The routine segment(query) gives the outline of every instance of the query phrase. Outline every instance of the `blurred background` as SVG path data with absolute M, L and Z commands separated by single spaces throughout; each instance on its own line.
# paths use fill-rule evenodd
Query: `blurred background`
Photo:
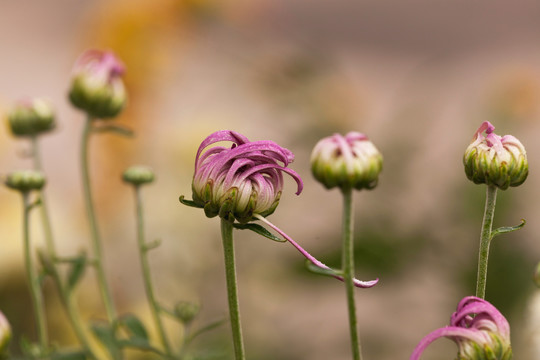
M 85 117 L 66 101 L 72 66 L 78 55 L 87 48 L 112 49 L 124 61 L 130 102 L 117 121 L 137 132 L 132 140 L 112 135 L 97 135 L 91 140 L 92 176 L 104 245 L 106 269 L 120 313 L 137 312 L 153 330 L 141 278 L 136 245 L 133 193 L 119 178 L 123 170 L 133 164 L 150 165 L 158 179 L 144 190 L 147 239 L 162 238 L 163 245 L 149 254 L 158 298 L 168 307 L 183 299 L 201 304 L 197 326 L 228 316 L 218 219 L 207 219 L 202 211 L 178 204 L 179 194 L 190 198 L 194 159 L 198 144 L 213 131 L 232 128 L 253 140 L 270 139 L 296 153 L 292 166 L 304 179 L 305 191 L 297 198 L 293 181 L 288 179 L 280 205 L 271 220 L 328 265 L 339 267 L 341 199 L 338 190 L 327 191 L 312 179 L 309 168 L 310 151 L 321 137 L 353 130 L 366 133 L 386 158 L 377 189 L 356 193 L 356 274 L 362 280 L 381 278 L 376 288 L 356 291 L 364 358 L 384 360 L 407 359 L 422 337 L 447 323 L 460 298 L 474 293 L 478 242 L 486 189 L 466 180 L 461 157 L 481 121 L 492 121 L 498 134 L 518 136 L 528 151 L 531 174 L 522 186 L 499 192 L 495 226 L 515 225 L 524 217 L 528 222 L 524 229 L 493 240 L 486 297 L 510 320 L 515 359 L 540 359 L 540 292 L 531 279 L 540 256 L 539 189 L 540 143 L 535 140 L 540 128 L 540 5 L 537 1 L 393 0 L 384 1 L 320 0 L 116 0 L 98 1 L 78 0 L 18 1 L 0 0 L 0 110 L 3 115 L 12 103 L 23 97 L 44 96 L 56 105 L 58 129 L 41 140 L 48 184 L 46 189 L 59 253 L 68 256 L 91 247 L 79 171 L 79 144 Z M 236 243 L 241 311 L 248 359 L 264 360 L 350 360 L 349 337 L 343 284 L 306 272 L 303 258 L 288 244 L 278 244 L 238 230 Z M 18 194 L 0 187 L 0 309 L 9 318 L 15 333 L 12 351 L 16 354 L 22 334 L 33 341 L 35 334 L 22 257 L 22 207 Z M 32 167 L 27 152 L 31 144 L 13 139 L 5 126 L 0 127 L 0 173 Z M 49 324 L 54 342 L 67 346 L 76 344 L 52 284 L 45 285 Z M 88 271 L 77 293 L 86 320 L 105 318 L 93 271 Z M 223 350 L 223 359 L 232 358 L 228 323 L 200 338 L 193 347 L 200 351 Z M 439 340 L 427 350 L 423 360 L 453 359 L 457 349 L 451 341 Z M 42 246 L 43 239 L 36 212 L 32 235 L 35 246 Z M 179 340 L 182 331 L 169 321 L 167 327 Z M 134 353 L 132 359 L 153 357 Z

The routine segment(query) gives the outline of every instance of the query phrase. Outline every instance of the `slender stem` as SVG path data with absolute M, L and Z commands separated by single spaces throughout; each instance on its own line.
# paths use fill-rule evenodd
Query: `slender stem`
M 492 237 L 492 230 L 497 194 L 497 187 L 488 184 L 486 194 L 486 199 L 480 242 L 478 266 L 478 270 L 476 292 L 477 297 L 484 299 L 485 297 L 487 278 L 488 262 L 490 242 Z
M 238 298 L 234 247 L 233 238 L 233 228 L 232 223 L 224 219 L 221 219 L 221 232 L 224 251 L 226 278 L 229 308 L 235 356 L 235 360 L 244 360 L 245 356 L 240 319 L 239 303 Z
M 103 264 L 103 253 L 99 231 L 93 203 L 92 193 L 90 185 L 88 157 L 88 146 L 89 140 L 92 130 L 92 118 L 89 116 L 86 121 L 81 144 L 81 156 L 82 176 L 86 209 L 89 221 L 94 255 L 95 266 L 98 280 L 98 284 L 109 321 L 112 324 L 116 319 L 116 311 L 113 304 L 112 297 L 107 282 Z
M 92 359 L 97 359 L 90 346 L 81 320 L 77 308 L 75 300 L 72 294 L 69 294 L 66 288 L 63 284 L 55 265 L 49 270 L 53 271 L 51 275 L 58 289 L 62 301 L 66 309 L 70 322 L 79 341 L 88 352 Z M 51 224 L 45 193 L 43 190 L 40 194 L 40 199 L 41 203 L 40 208 L 42 222 L 45 238 L 47 253 L 50 260 L 53 261 L 58 258 L 54 241 Z M 37 136 L 32 136 L 32 152 L 34 163 L 34 169 L 38 171 L 43 171 L 40 148 Z
M 137 235 L 140 259 L 146 295 L 149 303 L 152 315 L 162 343 L 166 353 L 168 356 L 172 356 L 172 351 L 164 329 L 163 323 L 159 313 L 159 306 L 155 298 L 150 273 L 150 268 L 147 255 L 148 251 L 145 240 L 144 232 L 143 209 L 143 204 L 139 186 L 135 185 L 134 188 L 135 192 L 136 204 L 137 230 Z
M 354 292 L 354 250 L 353 233 L 354 229 L 353 216 L 352 188 L 342 188 L 343 200 L 343 211 L 342 234 L 343 238 L 342 247 L 342 258 L 343 274 L 346 292 L 349 320 L 351 347 L 354 360 L 358 360 L 362 359 L 360 342 L 358 333 Z
M 29 192 L 22 192 L 24 208 L 23 226 L 24 248 L 24 255 L 26 271 L 29 285 L 32 303 L 35 315 L 39 342 L 42 352 L 46 351 L 48 347 L 48 335 L 45 314 L 42 290 L 38 277 L 31 252 L 31 247 L 29 229 L 29 217 L 32 206 L 29 200 Z

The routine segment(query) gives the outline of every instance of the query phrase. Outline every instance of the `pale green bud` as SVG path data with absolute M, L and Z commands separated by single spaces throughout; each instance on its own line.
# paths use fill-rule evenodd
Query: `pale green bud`
M 26 99 L 20 101 L 12 107 L 7 116 L 8 125 L 13 135 L 19 137 L 31 137 L 51 130 L 55 128 L 55 114 L 52 106 L 47 100 L 39 98 L 34 99 Z
M 480 127 L 475 134 L 473 141 L 466 150 L 464 156 L 463 161 L 467 178 L 477 184 L 493 185 L 502 190 L 506 189 L 510 186 L 519 186 L 525 181 L 528 175 L 528 162 L 526 152 L 524 147 L 518 139 L 511 135 L 499 136 L 494 133 L 494 126 L 490 123 L 486 121 Z M 487 135 L 482 134 L 485 131 Z
M 193 320 L 198 314 L 200 310 L 200 305 L 191 302 L 183 301 L 178 303 L 177 303 L 174 309 L 174 312 L 177 318 L 178 318 L 185 324 L 190 324 Z
M 130 183 L 137 186 L 140 185 L 153 182 L 155 178 L 153 171 L 149 167 L 143 166 L 133 166 L 124 171 L 122 177 L 125 182 Z
M 8 174 L 4 182 L 6 186 L 12 189 L 20 191 L 24 193 L 29 192 L 33 190 L 40 190 L 45 185 L 46 181 L 45 177 L 42 173 L 38 171 L 28 170 L 21 170 L 23 171 L 18 171 Z
M 373 144 L 365 135 L 357 132 L 350 132 L 345 136 L 338 134 L 325 138 L 319 141 L 314 148 L 311 157 L 311 169 L 315 179 L 322 183 L 326 188 L 330 189 L 334 187 L 347 188 L 353 188 L 358 190 L 365 189 L 372 189 L 378 184 L 378 177 L 382 169 L 383 157 Z

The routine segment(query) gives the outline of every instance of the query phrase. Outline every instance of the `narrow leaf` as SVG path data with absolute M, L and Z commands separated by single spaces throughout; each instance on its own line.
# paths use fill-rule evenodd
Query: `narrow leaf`
M 521 223 L 517 225 L 508 227 L 501 227 L 496 229 L 492 231 L 491 238 L 492 239 L 496 236 L 500 235 L 501 234 L 512 232 L 521 229 L 526 223 L 527 222 L 523 219 L 521 219 Z
M 221 319 L 210 323 L 206 325 L 194 332 L 190 335 L 186 342 L 186 346 L 188 344 L 195 339 L 195 338 L 204 333 L 212 330 L 218 327 L 227 322 L 227 319 Z
M 232 225 L 237 229 L 244 230 L 250 230 L 262 236 L 274 241 L 279 242 L 286 242 L 287 240 L 281 238 L 276 236 L 262 226 L 258 224 L 249 223 L 247 224 L 242 224 L 236 223 Z
M 84 351 L 79 350 L 79 351 L 66 352 L 62 353 L 56 353 L 51 356 L 51 360 L 86 360 L 88 354 Z
M 197 208 L 204 208 L 204 206 L 201 206 L 197 204 L 192 200 L 188 200 L 184 198 L 184 195 L 182 195 L 179 197 L 179 201 L 184 205 Z
M 162 242 L 161 239 L 156 239 L 152 241 L 145 244 L 144 247 L 144 251 L 148 251 L 156 248 L 160 246 Z
M 85 271 L 87 263 L 87 257 L 86 252 L 82 251 L 79 256 L 74 258 L 71 262 L 71 265 L 68 274 L 67 283 L 67 287 L 68 291 L 73 291 L 76 286 L 82 277 Z
M 133 137 L 134 135 L 134 131 L 124 126 L 117 124 L 107 124 L 109 125 L 104 125 L 96 127 L 93 128 L 93 131 L 97 133 L 107 133 L 107 132 L 116 134 L 127 137 Z

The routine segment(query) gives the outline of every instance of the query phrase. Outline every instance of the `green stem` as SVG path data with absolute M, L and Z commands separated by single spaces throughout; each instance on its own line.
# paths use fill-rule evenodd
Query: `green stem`
M 342 258 L 343 274 L 347 300 L 349 320 L 351 347 L 354 360 L 358 360 L 362 359 L 360 342 L 358 333 L 353 281 L 354 277 L 354 250 L 353 233 L 354 229 L 353 216 L 352 188 L 342 188 L 343 200 L 343 213 L 342 234 L 343 238 L 342 247 Z
M 81 154 L 82 176 L 85 201 L 86 210 L 89 221 L 94 255 L 95 266 L 97 274 L 98 284 L 109 321 L 112 325 L 117 317 L 110 292 L 107 282 L 103 264 L 103 252 L 93 202 L 92 194 L 90 185 L 88 157 L 88 147 L 89 140 L 92 130 L 92 117 L 88 116 L 86 121 L 81 144 Z
M 92 359 L 97 359 L 89 344 L 73 295 L 69 293 L 63 284 L 59 274 L 54 264 L 51 269 L 52 273 L 51 275 L 56 285 L 74 331 L 79 341 L 83 347 L 89 354 Z M 41 205 L 40 208 L 43 230 L 44 229 L 45 240 L 48 257 L 53 262 L 58 258 L 54 241 L 49 213 L 45 193 L 43 190 L 40 194 Z M 41 154 L 37 135 L 32 138 L 32 152 L 34 163 L 34 169 L 43 173 L 43 168 L 41 158 Z
M 36 319 L 36 322 L 38 333 L 39 344 L 42 352 L 46 352 L 48 345 L 48 337 L 44 306 L 42 290 L 31 252 L 31 247 L 29 229 L 29 217 L 32 206 L 29 200 L 29 192 L 23 192 L 24 217 L 23 224 L 24 250 L 25 265 L 30 291 L 32 303 Z
M 496 203 L 497 187 L 488 184 L 486 194 L 486 199 L 480 242 L 477 282 L 476 291 L 476 296 L 483 299 L 485 298 L 489 252 L 490 242 L 492 238 L 492 228 Z
M 221 219 L 221 232 L 224 251 L 226 278 L 230 319 L 232 332 L 235 356 L 235 360 L 244 360 L 245 356 L 240 319 L 239 303 L 238 298 L 236 271 L 233 237 L 233 228 L 232 223 L 224 219 Z
M 163 323 L 159 313 L 159 306 L 155 298 L 150 273 L 150 268 L 147 255 L 148 251 L 145 240 L 144 234 L 143 205 L 140 190 L 140 186 L 134 186 L 136 202 L 137 230 L 137 236 L 139 249 L 140 261 L 142 270 L 145 289 L 146 294 L 154 321 L 159 334 L 160 339 L 167 355 L 172 357 L 172 351 L 164 329 Z

